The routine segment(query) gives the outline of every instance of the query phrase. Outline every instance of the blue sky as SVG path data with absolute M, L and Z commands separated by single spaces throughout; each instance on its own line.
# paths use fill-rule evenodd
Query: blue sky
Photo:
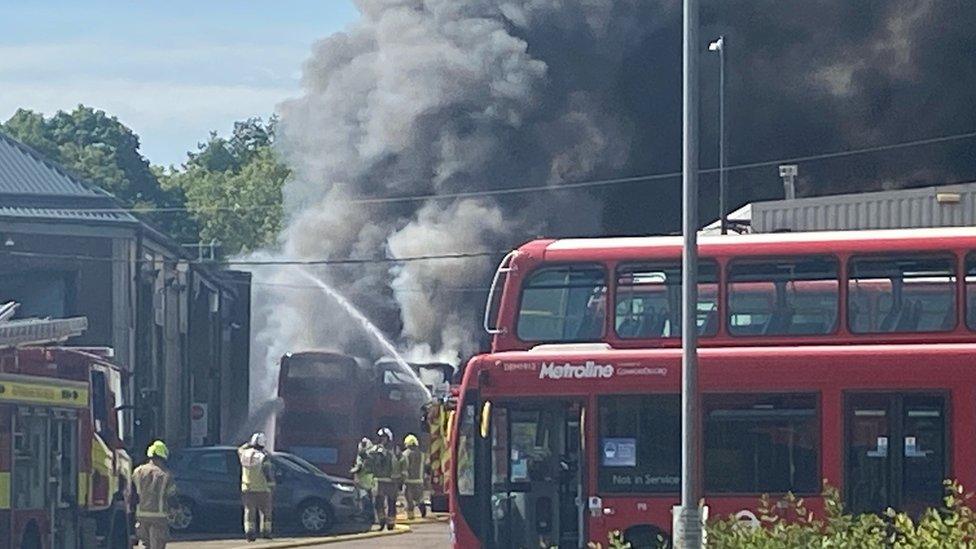
M 226 134 L 234 121 L 252 116 L 268 117 L 280 100 L 298 94 L 301 68 L 313 42 L 335 32 L 358 16 L 351 0 L 281 0 L 277 2 L 250 0 L 85 1 L 49 0 L 35 2 L 0 0 L 0 120 L 6 120 L 19 106 L 50 113 L 82 103 L 113 113 L 141 136 L 143 153 L 155 164 L 179 164 L 186 153 L 213 130 Z

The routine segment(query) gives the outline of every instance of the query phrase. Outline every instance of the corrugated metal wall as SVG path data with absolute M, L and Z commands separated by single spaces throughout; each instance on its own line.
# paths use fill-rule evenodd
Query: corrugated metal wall
M 784 200 L 753 203 L 752 211 L 752 232 L 835 230 L 909 228 L 960 226 L 976 226 L 976 183 L 961 185 L 795 199 L 791 201 Z M 959 203 L 941 203 L 937 201 L 937 193 L 958 193 Z

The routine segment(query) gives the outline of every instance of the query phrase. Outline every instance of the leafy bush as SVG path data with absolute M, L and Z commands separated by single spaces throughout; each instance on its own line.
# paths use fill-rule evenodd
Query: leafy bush
M 943 508 L 926 510 L 917 520 L 906 514 L 889 509 L 882 515 L 869 514 L 853 515 L 846 513 L 837 490 L 824 484 L 825 509 L 821 516 L 816 516 L 807 509 L 802 499 L 789 494 L 777 503 L 764 495 L 756 513 L 762 527 L 754 527 L 731 517 L 710 522 L 707 529 L 708 548 L 763 549 L 790 549 L 798 547 L 811 547 L 845 549 L 880 548 L 912 549 L 917 548 L 976 548 L 976 516 L 970 506 L 973 494 L 967 494 L 959 484 L 946 480 L 946 494 Z

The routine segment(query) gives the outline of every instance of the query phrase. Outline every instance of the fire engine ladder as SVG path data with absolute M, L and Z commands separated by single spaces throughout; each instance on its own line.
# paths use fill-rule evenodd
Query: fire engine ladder
M 62 342 L 69 338 L 82 334 L 88 327 L 87 317 L 78 317 L 59 319 L 39 319 L 35 318 L 10 320 L 18 304 L 9 302 L 0 306 L 0 349 L 22 345 L 35 345 Z

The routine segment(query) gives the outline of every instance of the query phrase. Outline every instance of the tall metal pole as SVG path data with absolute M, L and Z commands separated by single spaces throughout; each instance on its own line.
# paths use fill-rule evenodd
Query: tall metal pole
M 682 315 L 682 471 L 681 504 L 675 522 L 675 546 L 681 549 L 698 549 L 702 547 L 701 515 L 698 506 L 699 501 L 698 404 L 697 371 L 697 296 L 698 164 L 699 141 L 698 132 L 698 102 L 699 98 L 698 67 L 699 44 L 698 39 L 698 0 L 683 0 L 683 144 L 682 178 L 683 194 Z
M 721 234 L 728 234 L 727 205 L 727 187 L 725 167 L 726 162 L 725 137 L 725 54 L 726 46 L 724 36 L 720 36 L 718 40 L 719 46 L 719 58 L 720 63 L 719 74 L 719 149 L 719 199 Z

